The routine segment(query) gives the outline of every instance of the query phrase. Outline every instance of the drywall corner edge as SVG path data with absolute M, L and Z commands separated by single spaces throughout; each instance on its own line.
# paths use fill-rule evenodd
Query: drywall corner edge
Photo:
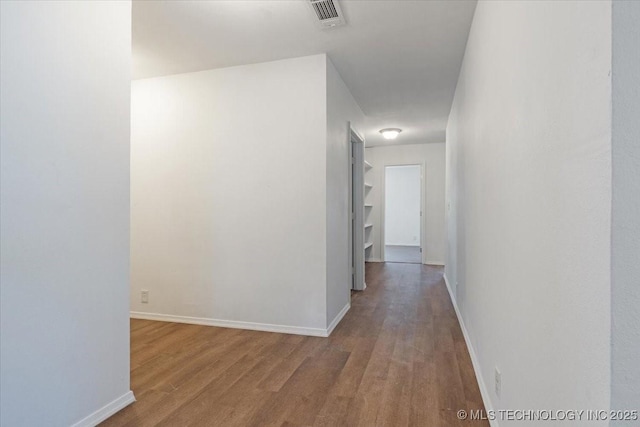
M 446 274 L 444 274 L 443 278 L 453 306 L 468 349 L 478 384 L 485 409 L 485 414 L 493 413 L 494 408 L 489 395 L 487 387 L 481 374 L 480 365 L 469 335 L 464 323 L 462 316 L 451 288 L 447 279 Z M 491 427 L 499 427 L 499 422 L 495 419 L 488 419 L 489 423 Z
M 349 301 L 330 323 L 327 329 L 326 334 L 327 338 L 332 333 L 335 328 L 340 322 L 346 314 L 350 309 L 351 305 Z
M 126 407 L 136 401 L 133 391 L 131 390 L 109 403 L 83 419 L 72 425 L 72 427 L 94 427 Z

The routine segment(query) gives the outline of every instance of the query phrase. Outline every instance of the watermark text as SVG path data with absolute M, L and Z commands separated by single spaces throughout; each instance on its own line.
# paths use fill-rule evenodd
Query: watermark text
M 562 410 L 552 410 L 538 409 L 534 410 L 520 409 L 482 410 L 461 410 L 457 411 L 457 418 L 463 420 L 487 420 L 491 421 L 495 420 L 504 421 L 604 421 L 608 420 L 613 421 L 637 421 L 640 419 L 638 410 L 578 410 L 574 409 Z

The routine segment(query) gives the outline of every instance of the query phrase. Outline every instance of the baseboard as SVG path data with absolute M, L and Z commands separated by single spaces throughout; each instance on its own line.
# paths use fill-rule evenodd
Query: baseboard
M 467 330 L 457 304 L 457 301 L 453 294 L 452 290 L 445 274 L 444 273 L 443 277 L 453 306 L 461 328 L 470 356 L 483 401 L 486 413 L 493 412 L 494 409 L 486 385 L 482 376 L 479 362 Z M 498 421 L 495 419 L 490 419 L 489 423 L 491 427 L 499 427 Z
M 327 335 L 328 337 L 332 333 L 335 328 L 350 309 L 350 303 L 347 303 L 343 308 L 336 316 L 333 320 L 329 325 L 327 329 Z
M 130 318 L 139 319 L 181 323 L 240 329 L 254 330 L 258 331 L 282 333 L 309 336 L 328 337 L 328 330 L 320 328 L 311 328 L 283 325 L 228 320 L 205 318 L 161 314 L 157 313 L 148 313 L 131 311 Z
M 101 408 L 83 419 L 72 425 L 72 427 L 94 427 L 127 406 L 136 401 L 136 400 L 132 391 L 128 391 L 128 392 L 111 402 Z
M 440 261 L 432 261 L 426 260 L 428 261 L 422 263 L 425 265 L 441 266 L 445 266 L 444 262 Z M 380 263 L 386 262 L 379 258 L 370 258 L 365 260 L 365 262 Z

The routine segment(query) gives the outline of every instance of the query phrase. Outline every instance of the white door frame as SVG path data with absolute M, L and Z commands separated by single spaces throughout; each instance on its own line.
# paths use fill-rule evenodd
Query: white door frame
M 349 265 L 352 273 L 351 278 L 350 289 L 357 290 L 362 290 L 366 289 L 364 266 L 365 259 L 364 238 L 364 138 L 357 133 L 351 126 L 351 122 L 347 122 L 348 130 L 349 163 L 348 167 L 349 185 Z
M 421 216 L 420 221 L 420 237 L 421 259 L 421 264 L 426 264 L 427 254 L 425 249 L 426 235 L 426 216 L 425 212 L 426 204 L 426 162 L 406 162 L 404 163 L 385 163 L 382 168 L 381 189 L 381 205 L 380 210 L 381 214 L 380 229 L 381 241 L 380 245 L 381 257 L 382 262 L 385 262 L 385 247 L 386 241 L 385 230 L 386 208 L 386 173 L 387 167 L 400 166 L 420 166 L 421 170 L 420 183 L 421 188 L 420 193 L 421 200 L 420 201 Z

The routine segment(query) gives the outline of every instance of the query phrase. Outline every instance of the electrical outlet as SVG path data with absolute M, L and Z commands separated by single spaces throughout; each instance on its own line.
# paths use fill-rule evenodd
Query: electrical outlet
M 500 370 L 496 367 L 495 368 L 495 377 L 494 375 L 495 384 L 494 382 L 495 393 L 498 398 L 500 398 L 501 394 L 501 374 Z
M 149 291 L 147 290 L 142 290 L 141 293 L 141 303 L 148 303 L 149 301 Z

